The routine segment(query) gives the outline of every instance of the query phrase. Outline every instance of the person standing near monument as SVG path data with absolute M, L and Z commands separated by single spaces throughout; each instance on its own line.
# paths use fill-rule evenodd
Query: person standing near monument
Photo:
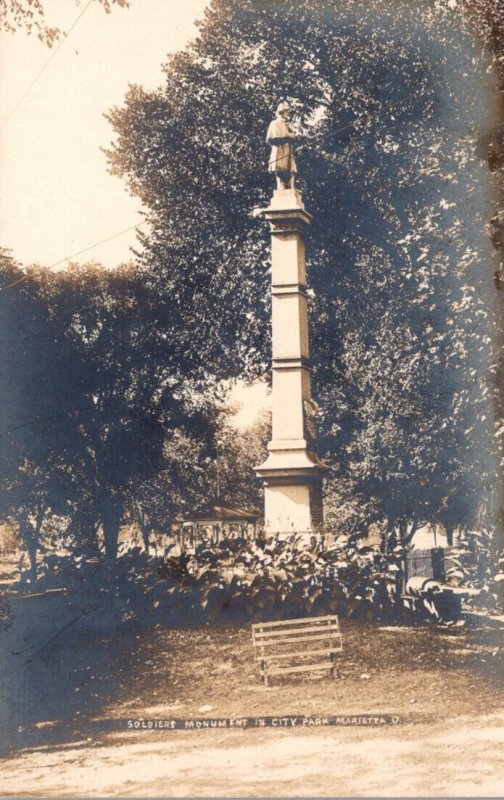
M 285 101 L 278 105 L 275 119 L 269 124 L 266 140 L 272 147 L 268 170 L 276 175 L 278 189 L 287 189 L 294 188 L 294 176 L 297 171 L 293 153 L 293 149 L 295 138 L 295 133 L 289 122 L 289 106 Z

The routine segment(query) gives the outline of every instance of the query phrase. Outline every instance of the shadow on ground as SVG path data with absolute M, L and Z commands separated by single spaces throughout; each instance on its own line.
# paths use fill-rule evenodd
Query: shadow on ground
M 12 604 L 12 626 L 0 632 L 1 752 L 28 748 L 99 747 L 112 731 L 124 731 L 127 718 L 199 717 L 202 706 L 208 706 L 215 717 L 284 715 L 389 713 L 401 715 L 402 721 L 439 720 L 448 716 L 489 713 L 502 703 L 504 656 L 501 631 L 436 625 L 413 627 L 342 620 L 343 648 L 335 681 L 322 674 L 278 679 L 270 689 L 263 688 L 253 656 L 250 628 L 248 623 L 202 625 L 191 628 L 118 622 L 107 605 L 81 606 L 70 595 L 63 600 L 51 596 Z
M 81 605 L 71 597 L 66 598 L 46 596 L 23 602 L 11 602 L 12 622 L 9 628 L 0 632 L 0 672 L 1 676 L 0 703 L 2 722 L 0 733 L 0 752 L 23 747 L 79 740 L 94 736 L 96 725 L 92 720 L 103 706 L 113 701 L 140 673 L 145 660 L 144 650 L 154 631 L 141 625 L 119 626 L 103 604 Z

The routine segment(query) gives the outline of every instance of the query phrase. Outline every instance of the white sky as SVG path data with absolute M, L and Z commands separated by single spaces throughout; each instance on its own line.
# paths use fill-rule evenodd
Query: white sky
M 231 388 L 229 399 L 231 403 L 235 403 L 239 406 L 237 412 L 233 417 L 232 422 L 238 429 L 246 427 L 253 423 L 259 413 L 263 409 L 271 407 L 271 395 L 268 391 L 266 383 L 259 381 L 249 386 L 245 385 L 241 382 L 234 384 Z
M 162 82 L 161 66 L 168 54 L 181 48 L 197 33 L 193 22 L 201 17 L 208 0 L 131 0 L 130 9 L 115 8 L 108 16 L 97 2 L 92 2 L 70 35 L 19 108 L 5 125 L 5 120 L 52 52 L 35 37 L 20 31 L 14 35 L 0 33 L 0 223 L 0 245 L 11 248 L 15 257 L 26 265 L 36 262 L 49 266 L 140 221 L 139 202 L 127 195 L 123 182 L 107 173 L 105 155 L 99 150 L 113 139 L 112 129 L 102 115 L 114 105 L 122 105 L 129 83 L 138 83 L 147 88 L 154 88 Z M 130 257 L 129 246 L 136 242 L 133 231 L 91 250 L 75 259 L 83 262 L 94 259 L 111 268 Z M 84 7 L 84 0 L 78 5 L 70 0 L 45 0 L 47 21 L 67 31 Z
M 97 2 L 92 2 L 49 65 L 17 110 L 10 116 L 17 103 L 53 52 L 34 37 L 20 31 L 14 35 L 0 33 L 0 246 L 12 249 L 14 256 L 25 266 L 35 263 L 50 266 L 86 249 L 76 260 L 83 263 L 94 259 L 110 269 L 131 258 L 129 247 L 136 243 L 135 231 L 131 231 L 105 244 L 92 245 L 140 222 L 140 203 L 128 195 L 122 180 L 107 174 L 105 157 L 99 148 L 110 145 L 114 133 L 103 116 L 113 105 L 122 105 L 129 83 L 137 83 L 146 88 L 156 88 L 163 80 L 161 69 L 168 53 L 181 49 L 196 33 L 194 21 L 202 18 L 208 0 L 130 0 L 130 9 L 115 8 L 108 16 Z M 270 402 L 264 383 L 247 388 L 239 382 L 231 391 L 231 400 L 242 404 L 234 422 L 239 428 L 250 424 L 262 407 Z M 78 5 L 71 0 L 46 0 L 46 19 L 51 24 L 68 31 L 85 5 L 85 0 Z

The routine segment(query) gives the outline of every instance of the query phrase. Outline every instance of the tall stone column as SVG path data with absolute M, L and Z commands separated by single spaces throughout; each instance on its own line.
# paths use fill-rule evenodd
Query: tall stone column
M 265 500 L 265 526 L 268 533 L 283 534 L 306 532 L 323 523 L 322 496 L 322 477 L 326 468 L 314 453 L 315 433 L 313 419 L 315 407 L 311 399 L 304 233 L 312 218 L 304 208 L 301 195 L 294 187 L 275 189 L 269 208 L 263 211 L 271 229 L 272 278 L 272 439 L 268 446 L 269 454 L 267 460 L 255 470 L 264 482 Z

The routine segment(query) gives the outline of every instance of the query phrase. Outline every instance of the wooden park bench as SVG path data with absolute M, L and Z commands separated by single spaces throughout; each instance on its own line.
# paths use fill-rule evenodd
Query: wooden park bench
M 268 687 L 270 676 L 301 672 L 327 669 L 333 678 L 335 674 L 335 655 L 342 650 L 342 639 L 337 615 L 303 618 L 252 624 L 252 634 L 255 651 L 255 660 L 260 662 L 263 682 Z M 313 663 L 314 656 L 324 656 L 324 660 Z M 308 657 L 312 658 L 310 663 L 298 663 Z

